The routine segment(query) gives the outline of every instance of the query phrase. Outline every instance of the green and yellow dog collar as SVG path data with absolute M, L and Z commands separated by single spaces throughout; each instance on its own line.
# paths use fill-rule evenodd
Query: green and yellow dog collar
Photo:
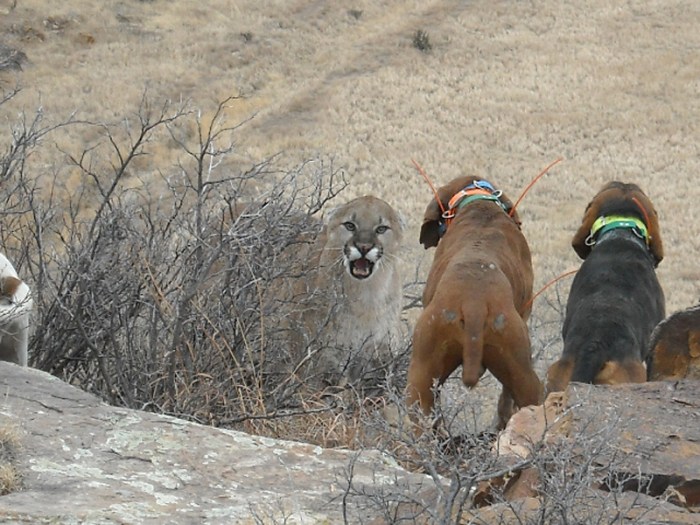
M 586 241 L 586 245 L 593 245 L 600 236 L 609 231 L 614 229 L 623 228 L 632 229 L 648 246 L 649 240 L 648 231 L 646 226 L 642 220 L 633 216 L 607 215 L 609 216 L 600 216 L 593 224 L 589 235 Z

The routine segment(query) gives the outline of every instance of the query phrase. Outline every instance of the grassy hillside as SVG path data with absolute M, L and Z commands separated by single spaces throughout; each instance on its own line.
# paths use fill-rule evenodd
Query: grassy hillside
M 146 154 L 137 155 L 119 181 L 119 189 L 166 201 L 174 195 L 163 181 L 192 159 L 181 145 L 194 142 L 213 119 L 230 133 L 218 135 L 211 145 L 221 153 L 207 173 L 217 179 L 244 172 L 275 155 L 274 169 L 283 173 L 313 158 L 344 172 L 348 185 L 339 199 L 371 193 L 390 201 L 407 219 L 408 233 L 402 261 L 407 282 L 424 277 L 432 256 L 417 244 L 421 213 L 433 195 L 410 161 L 415 158 L 438 185 L 466 171 L 488 177 L 515 199 L 542 168 L 558 158 L 564 159 L 528 193 L 519 208 L 535 263 L 536 289 L 580 263 L 569 244 L 589 200 L 601 184 L 612 179 L 636 182 L 645 189 L 659 211 L 667 256 L 658 269 L 670 312 L 695 304 L 700 296 L 700 269 L 693 258 L 700 248 L 698 169 L 700 165 L 700 64 L 698 60 L 700 8 L 695 1 L 610 3 L 599 0 L 579 2 L 450 1 L 411 2 L 395 1 L 213 0 L 209 2 L 152 0 L 88 1 L 1 0 L 0 5 L 0 42 L 11 59 L 0 72 L 0 87 L 7 93 L 19 86 L 20 92 L 0 106 L 0 141 L 9 145 L 11 128 L 41 110 L 42 125 L 49 126 L 72 120 L 75 124 L 51 130 L 27 160 L 24 172 L 42 198 L 55 201 L 85 195 L 76 209 L 64 206 L 62 213 L 89 222 L 103 187 L 80 160 L 82 152 L 93 151 L 96 173 L 110 172 L 119 152 L 110 148 L 110 136 L 127 149 L 143 109 L 157 113 L 164 106 L 189 116 L 150 137 Z M 570 280 L 565 279 L 534 301 L 533 341 L 542 371 L 557 352 L 559 323 Z M 64 252 L 67 240 L 58 232 L 44 249 Z M 3 237 L 9 248 L 17 251 L 18 237 L 5 227 Z M 248 180 L 246 195 L 252 198 L 264 188 Z M 233 96 L 218 114 L 217 104 Z M 5 222 L 15 217 L 8 206 Z

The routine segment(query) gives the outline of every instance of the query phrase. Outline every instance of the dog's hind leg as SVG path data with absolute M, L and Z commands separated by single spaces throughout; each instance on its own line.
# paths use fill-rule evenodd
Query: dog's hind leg
M 496 415 L 492 424 L 493 428 L 497 431 L 503 430 L 509 419 L 516 410 L 516 405 L 511 392 L 507 387 L 503 386 L 499 397 Z
M 533 368 L 530 350 L 530 341 L 526 324 L 514 309 L 510 313 L 502 314 L 503 320 L 499 323 L 504 327 L 500 330 L 495 330 L 490 333 L 484 351 L 484 363 L 491 372 L 503 385 L 503 390 L 499 404 L 498 416 L 500 429 L 504 428 L 514 409 L 514 405 L 520 408 L 541 403 L 543 395 L 542 385 Z
M 628 383 L 641 383 L 646 381 L 647 377 L 646 367 L 643 362 L 632 359 L 629 359 L 621 362 L 615 361 L 607 361 L 603 366 L 594 379 L 594 384 L 609 385 Z
M 425 415 L 430 416 L 435 401 L 433 389 L 435 382 L 439 387 L 461 362 L 457 344 L 454 340 L 446 337 L 442 326 L 424 311 L 424 315 L 419 318 L 414 331 L 413 342 L 413 348 L 407 376 L 407 406 L 412 406 L 417 402 Z

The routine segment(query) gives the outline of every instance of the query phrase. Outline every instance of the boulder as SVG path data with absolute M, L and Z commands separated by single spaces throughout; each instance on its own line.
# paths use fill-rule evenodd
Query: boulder
M 517 412 L 491 448 L 499 473 L 480 485 L 462 510 L 442 507 L 460 463 L 443 479 L 406 471 L 388 455 L 375 450 L 324 449 L 310 444 L 266 438 L 202 425 L 162 415 L 108 406 L 97 398 L 40 371 L 0 362 L 0 385 L 5 396 L 0 413 L 0 429 L 9 429 L 18 444 L 12 455 L 0 455 L 0 460 L 12 459 L 22 479 L 22 487 L 0 498 L 0 523 L 284 523 L 391 523 L 402 518 L 411 523 L 429 523 L 435 514 L 478 523 L 576 522 L 696 523 L 700 501 L 700 383 L 693 381 L 656 382 L 612 387 L 571 384 L 565 392 L 550 395 L 543 406 L 527 408 Z
M 481 485 L 474 500 L 484 507 L 501 499 L 510 503 L 498 503 L 488 510 L 481 509 L 480 516 L 507 511 L 509 505 L 516 501 L 520 511 L 505 523 L 515 522 L 526 514 L 538 515 L 543 512 L 542 502 L 551 502 L 557 497 L 567 501 L 568 512 L 586 522 L 611 519 L 619 513 L 629 520 L 650 520 L 656 523 L 698 523 L 696 513 L 700 508 L 700 381 L 667 381 L 611 386 L 597 386 L 572 383 L 565 392 L 550 394 L 543 406 L 527 408 L 518 412 L 499 436 L 494 448 L 504 462 L 519 468 Z M 565 482 L 571 483 L 570 494 L 566 495 Z M 499 489 L 499 497 L 494 496 L 494 488 Z M 578 488 L 571 481 L 579 479 Z
M 380 490 L 383 484 L 398 485 L 416 495 L 433 484 L 429 477 L 404 471 L 390 457 L 379 452 L 324 449 L 309 444 L 258 437 L 235 431 L 205 426 L 162 415 L 108 406 L 97 398 L 43 372 L 0 361 L 0 386 L 5 394 L 0 415 L 0 427 L 17 427 L 20 445 L 15 454 L 16 466 L 23 478 L 21 489 L 0 497 L 0 522 L 61 523 L 315 523 L 343 523 L 344 512 L 350 522 L 364 522 L 378 515 L 360 501 L 356 504 L 348 490 L 348 472 L 352 469 L 352 489 L 357 492 Z

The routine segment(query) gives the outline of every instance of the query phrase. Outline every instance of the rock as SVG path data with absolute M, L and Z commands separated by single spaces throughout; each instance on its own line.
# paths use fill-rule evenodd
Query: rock
M 625 523 L 666 525 L 698 525 L 698 517 L 671 504 L 641 494 L 625 493 L 619 495 L 614 505 L 609 501 L 602 500 L 595 490 L 589 489 L 579 495 L 579 499 L 587 503 L 571 508 L 570 523 L 582 524 L 593 523 Z M 462 523 L 496 524 L 501 525 L 522 525 L 526 523 L 567 523 L 560 515 L 551 510 L 543 515 L 541 511 L 541 501 L 533 497 L 529 497 L 478 509 L 478 512 L 466 512 L 462 517 Z M 623 520 L 618 513 L 619 508 L 625 509 Z
M 429 477 L 404 470 L 386 454 L 371 450 L 324 449 L 309 444 L 258 437 L 136 410 L 115 408 L 41 371 L 0 362 L 0 385 L 5 393 L 0 428 L 17 427 L 21 445 L 13 455 L 23 479 L 22 489 L 0 497 L 0 523 L 282 523 L 389 523 L 404 518 L 411 523 L 430 523 L 433 515 L 452 516 L 455 521 L 483 523 L 564 522 L 583 522 L 696 523 L 700 499 L 700 383 L 693 381 L 659 382 L 611 387 L 571 384 L 565 392 L 549 396 L 542 407 L 529 407 L 515 414 L 492 448 L 496 462 L 492 479 L 479 486 L 463 510 L 444 506 L 452 478 L 439 479 L 440 487 Z M 455 462 L 455 471 L 468 477 Z
M 568 430 L 568 436 L 576 441 L 578 437 L 604 431 L 605 426 L 614 430 L 596 461 L 600 464 L 613 464 L 618 473 L 640 473 L 652 483 L 652 492 L 660 494 L 669 488 L 684 495 L 686 500 L 684 506 L 700 507 L 700 383 L 693 381 L 674 382 L 652 382 L 605 388 L 588 385 L 577 385 L 570 389 L 567 404 L 571 410 L 571 425 Z
M 543 510 L 536 496 L 548 493 L 550 501 L 558 488 L 553 483 L 578 477 L 587 481 L 578 496 L 568 498 L 569 511 L 585 522 L 599 520 L 602 515 L 612 519 L 622 508 L 625 518 L 632 520 L 642 517 L 655 523 L 699 523 L 691 513 L 700 510 L 700 383 L 693 381 L 679 381 L 621 385 L 611 387 L 571 384 L 565 393 L 552 393 L 541 407 L 530 407 L 515 414 L 499 437 L 494 448 L 505 462 L 517 467 L 506 476 L 496 478 L 480 486 L 475 496 L 476 503 L 487 505 L 495 501 L 494 486 L 502 492 L 502 498 L 518 504 L 520 519 L 526 514 L 538 515 Z M 479 515 L 482 519 L 490 513 L 508 512 L 499 504 Z M 504 519 L 503 523 L 515 523 L 516 517 Z M 522 465 L 526 458 L 531 458 L 531 464 Z
M 377 451 L 330 450 L 307 444 L 258 437 L 239 432 L 200 425 L 166 416 L 109 406 L 92 396 L 40 371 L 2 362 L 0 366 L 0 385 L 5 394 L 0 426 L 15 425 L 20 428 L 21 440 L 17 466 L 23 477 L 23 489 L 0 498 L 0 522 L 101 523 L 257 523 L 337 523 L 343 521 L 343 499 L 348 502 L 348 521 L 358 523 L 377 517 L 377 512 L 346 495 L 347 480 L 346 471 L 352 467 L 353 490 L 370 492 L 396 484 L 417 496 L 424 487 L 432 487 L 431 478 L 406 472 L 387 456 Z

